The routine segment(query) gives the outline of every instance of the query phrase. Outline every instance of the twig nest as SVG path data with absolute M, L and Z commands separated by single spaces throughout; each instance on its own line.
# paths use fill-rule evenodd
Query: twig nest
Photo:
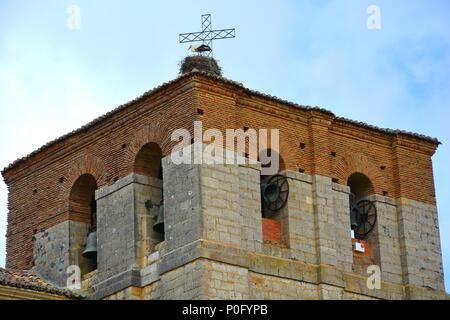
M 198 55 L 196 56 L 189 56 L 183 59 L 180 64 L 180 74 L 183 74 L 195 71 L 200 71 L 210 73 L 217 76 L 222 76 L 222 71 L 218 63 L 214 58 L 205 56 Z

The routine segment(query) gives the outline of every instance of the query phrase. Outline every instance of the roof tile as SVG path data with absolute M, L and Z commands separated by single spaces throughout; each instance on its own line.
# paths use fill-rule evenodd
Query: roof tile
M 66 134 L 54 140 L 49 142 L 26 156 L 22 158 L 17 159 L 2 170 L 3 173 L 11 169 L 15 166 L 27 160 L 38 153 L 61 141 L 66 139 L 75 134 L 82 132 L 107 119 L 116 113 L 126 108 L 134 103 L 159 91 L 183 79 L 193 75 L 198 74 L 241 88 L 246 92 L 255 95 L 280 103 L 292 106 L 307 111 L 318 111 L 329 115 L 340 121 L 355 125 L 380 132 L 390 135 L 398 135 L 400 134 L 426 141 L 439 145 L 440 143 L 438 139 L 423 135 L 406 131 L 381 128 L 369 124 L 335 116 L 333 112 L 323 108 L 300 105 L 277 97 L 246 88 L 243 84 L 232 80 L 205 72 L 196 70 L 189 73 L 184 74 L 151 90 L 146 92 L 140 96 L 126 103 L 121 105 L 81 127 Z
M 76 294 L 69 290 L 60 288 L 50 283 L 45 280 L 39 275 L 31 271 L 23 270 L 17 270 L 0 268 L 0 285 L 42 292 L 52 294 L 63 296 L 70 298 L 82 298 L 82 296 Z

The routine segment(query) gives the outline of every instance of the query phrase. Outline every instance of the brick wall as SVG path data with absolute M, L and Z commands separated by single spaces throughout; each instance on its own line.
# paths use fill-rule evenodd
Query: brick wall
M 263 241 L 276 244 L 282 244 L 281 224 L 280 222 L 275 220 L 271 219 L 262 218 L 262 219 Z
M 238 85 L 197 74 L 182 77 L 122 107 L 90 126 L 54 143 L 4 171 L 3 175 L 9 188 L 7 246 L 7 268 L 29 269 L 32 265 L 33 235 L 69 219 L 70 211 L 68 198 L 74 182 L 83 174 L 92 174 L 99 188 L 111 184 L 133 172 L 135 158 L 142 146 L 149 142 L 156 142 L 161 147 L 163 155 L 169 154 L 173 144 L 170 140 L 170 134 L 174 128 L 186 128 L 192 130 L 193 120 L 202 120 L 204 129 L 213 128 L 276 128 L 280 130 L 280 152 L 287 169 L 329 177 L 339 184 L 346 185 L 348 177 L 355 172 L 362 172 L 373 182 L 375 193 L 398 198 L 402 197 L 430 204 L 435 204 L 431 157 L 436 149 L 436 143 L 402 134 L 389 134 L 335 118 L 331 113 L 314 109 L 301 108 L 251 92 Z M 204 110 L 198 115 L 197 108 Z
M 8 197 L 7 268 L 28 269 L 32 267 L 33 235 L 69 219 L 69 195 L 74 182 L 83 174 L 91 174 L 96 180 L 98 188 L 113 184 L 115 180 L 126 176 L 133 172 L 135 158 L 142 146 L 149 142 L 157 142 L 165 154 L 172 149 L 169 132 L 177 128 L 191 128 L 196 116 L 195 101 L 192 83 L 188 78 L 168 88 L 161 89 L 153 94 L 135 102 L 93 126 L 71 136 L 53 145 L 3 173 L 10 191 Z
M 204 128 L 217 128 L 224 130 L 233 125 L 237 128 L 278 128 L 280 132 L 280 152 L 287 169 L 312 174 L 317 174 L 330 177 L 341 184 L 346 185 L 349 177 L 356 172 L 364 173 L 374 183 L 375 194 L 386 195 L 397 198 L 402 197 L 428 203 L 435 204 L 435 199 L 431 157 L 437 147 L 436 143 L 401 134 L 390 134 L 351 123 L 320 111 L 308 110 L 277 102 L 244 92 L 232 90 L 232 85 L 225 86 L 210 79 L 202 79 L 197 86 L 200 103 L 204 112 L 201 118 Z M 299 147 L 302 142 L 305 148 Z

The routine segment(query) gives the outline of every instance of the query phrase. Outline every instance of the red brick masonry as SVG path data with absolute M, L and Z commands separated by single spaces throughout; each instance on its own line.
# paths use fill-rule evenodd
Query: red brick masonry
M 281 226 L 280 222 L 275 220 L 271 219 L 262 218 L 262 222 L 263 240 L 264 242 L 268 242 L 274 244 L 282 244 L 282 239 Z
M 33 235 L 69 219 L 80 221 L 82 217 L 69 214 L 69 193 L 75 181 L 83 174 L 88 173 L 95 177 L 98 187 L 112 184 L 115 179 L 125 177 L 133 171 L 134 160 L 141 147 L 150 142 L 157 142 L 166 156 L 174 144 L 170 139 L 171 132 L 177 128 L 185 128 L 193 132 L 193 121 L 203 120 L 203 128 L 233 129 L 244 128 L 276 128 L 280 130 L 280 152 L 287 169 L 331 177 L 335 182 L 346 185 L 348 177 L 355 172 L 362 172 L 373 182 L 375 193 L 382 194 L 395 198 L 403 197 L 431 204 L 436 203 L 431 158 L 439 143 L 436 139 L 401 131 L 386 130 L 340 118 L 327 110 L 298 105 L 252 91 L 235 82 L 198 72 L 184 75 L 145 94 L 81 128 L 50 143 L 28 156 L 15 162 L 2 172 L 9 189 L 8 206 L 7 253 L 7 268 L 27 269 L 33 266 Z

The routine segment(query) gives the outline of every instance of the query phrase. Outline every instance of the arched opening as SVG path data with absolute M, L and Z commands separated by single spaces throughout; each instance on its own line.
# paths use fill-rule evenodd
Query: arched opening
M 269 148 L 261 151 L 258 156 L 258 162 L 261 162 L 261 178 L 263 179 L 267 177 L 278 173 L 286 169 L 285 163 L 283 158 L 278 152 L 274 150 Z
M 361 173 L 354 173 L 348 178 L 347 185 L 349 186 L 352 193 L 355 197 L 355 201 L 359 201 L 368 196 L 374 194 L 374 188 L 372 183 L 369 178 L 365 175 Z
M 137 212 L 139 212 L 139 224 L 138 229 L 140 241 L 138 245 L 138 264 L 145 265 L 146 257 L 150 254 L 158 250 L 158 245 L 162 243 L 165 239 L 164 211 L 163 188 L 162 151 L 158 144 L 154 143 L 148 143 L 141 148 L 136 157 L 134 165 L 134 173 L 148 178 L 145 183 L 141 183 L 135 186 L 138 191 L 136 194 Z
M 373 202 L 372 202 L 366 198 L 374 193 L 374 188 L 372 183 L 368 177 L 361 173 L 353 173 L 348 179 L 347 183 L 350 188 L 349 204 L 350 212 L 350 221 L 353 237 L 360 240 L 365 240 L 370 235 L 376 224 L 376 208 Z
M 380 260 L 379 247 L 378 227 L 377 222 L 377 207 L 371 196 L 375 194 L 373 184 L 367 176 L 361 173 L 353 173 L 348 179 L 347 184 L 350 188 L 349 204 L 350 218 L 350 226 L 352 231 L 353 255 L 353 271 L 359 273 L 366 273 L 366 268 L 370 265 L 379 265 Z
M 261 164 L 260 184 L 261 192 L 261 211 L 262 217 L 263 239 L 264 242 L 273 244 L 284 245 L 288 243 L 288 222 L 287 211 L 285 209 L 289 192 L 289 185 L 287 179 L 278 174 L 285 169 L 285 164 L 284 160 L 279 153 L 274 150 L 269 148 L 260 152 L 258 160 Z
M 157 178 L 162 180 L 162 165 L 161 167 L 162 153 L 161 148 L 155 143 L 149 143 L 141 148 L 136 157 L 134 167 L 134 172 L 145 176 Z
M 96 229 L 96 217 L 97 209 L 95 197 L 95 191 L 97 188 L 97 184 L 95 178 L 89 174 L 84 174 L 77 179 L 71 190 L 69 200 L 69 204 L 70 220 L 82 223 L 86 225 L 85 232 L 73 236 L 71 247 L 71 251 L 75 256 L 75 260 L 78 262 L 82 275 L 86 274 L 97 269 L 97 254 Z

